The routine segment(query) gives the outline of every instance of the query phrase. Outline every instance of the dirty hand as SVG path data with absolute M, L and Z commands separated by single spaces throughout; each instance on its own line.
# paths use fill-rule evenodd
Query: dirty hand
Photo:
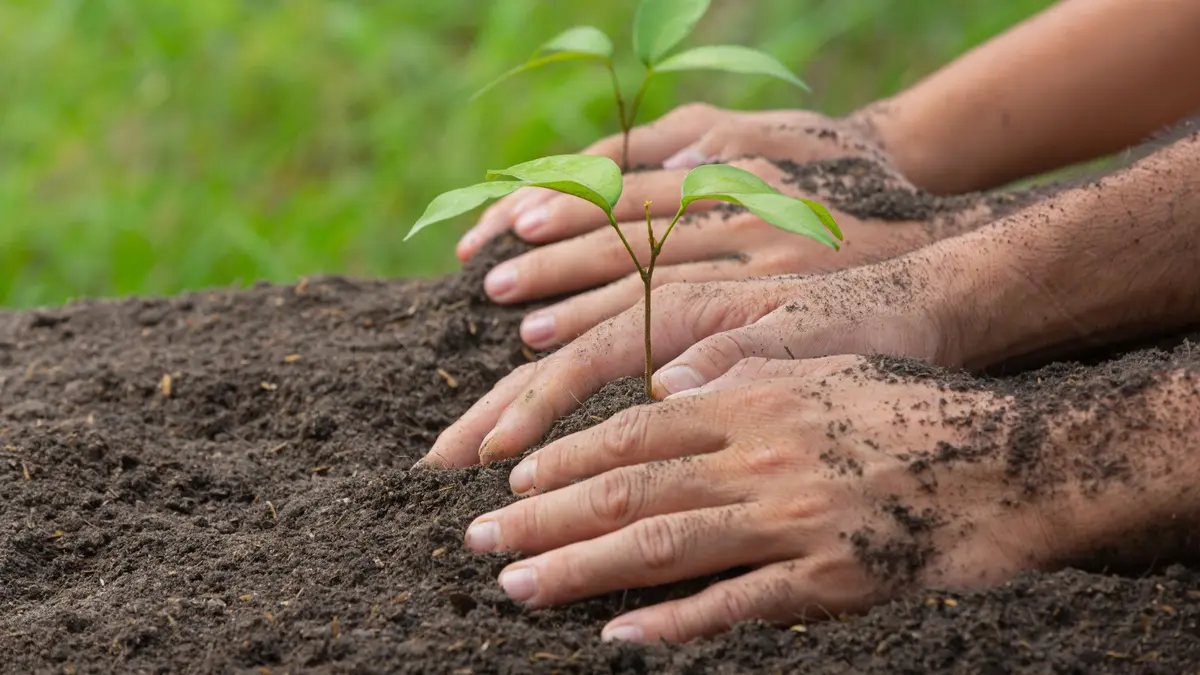
M 777 359 L 804 358 L 842 354 L 887 353 L 957 366 L 964 357 L 952 328 L 965 320 L 943 290 L 946 275 L 957 275 L 956 267 L 936 249 L 925 249 L 905 257 L 825 275 L 696 284 L 670 284 L 653 293 L 653 361 L 656 367 L 672 361 L 653 376 L 656 399 L 698 387 L 718 377 L 743 358 L 754 356 Z M 459 467 L 515 456 L 542 438 L 552 423 L 610 381 L 644 372 L 644 309 L 638 305 L 605 322 L 541 361 L 520 367 L 497 384 L 453 425 L 444 431 L 421 462 L 428 465 Z
M 650 200 L 657 217 L 670 217 L 678 206 L 682 179 L 688 170 L 703 163 L 731 160 L 750 155 L 771 159 L 804 162 L 848 156 L 871 156 L 887 164 L 887 158 L 872 139 L 871 126 L 859 115 L 837 120 L 809 111 L 738 112 L 695 103 L 678 107 L 652 123 L 631 130 L 629 163 L 634 167 L 649 165 L 663 169 L 634 173 L 625 177 L 624 194 L 614 213 L 620 223 L 644 218 L 643 203 Z M 605 214 L 586 203 L 546 189 L 524 188 L 497 202 L 484 213 L 477 225 L 465 234 L 457 246 L 458 257 L 464 261 L 474 255 L 484 243 L 510 228 L 528 242 L 541 243 L 560 241 L 607 225 Z M 621 161 L 622 138 L 619 134 L 605 138 L 582 152 Z
M 661 252 L 652 280 L 655 287 L 674 282 L 702 282 L 741 279 L 791 273 L 821 273 L 882 260 L 931 242 L 930 229 L 922 222 L 885 222 L 858 219 L 830 207 L 846 237 L 840 252 L 774 227 L 746 210 L 710 209 L 684 217 Z M 644 287 L 621 240 L 607 226 L 584 233 L 559 231 L 554 238 L 569 237 L 538 248 L 497 265 L 487 275 L 484 286 L 491 300 L 505 305 L 584 291 L 549 307 L 530 313 L 521 324 L 521 338 L 538 350 L 563 344 L 636 303 L 644 294 Z M 653 190 L 672 213 L 654 222 L 656 238 L 661 238 L 678 203 L 679 184 L 685 171 L 664 171 L 632 176 L 626 181 L 644 187 L 653 180 L 661 183 Z M 788 195 L 812 197 L 787 184 L 785 172 L 770 160 L 757 158 L 735 161 L 730 164 L 751 171 Z M 555 199 L 545 207 L 572 213 L 554 218 L 554 225 L 580 224 L 594 206 L 574 198 Z M 650 258 L 644 217 L 621 225 L 627 239 L 642 262 Z M 636 202 L 626 197 L 621 204 Z
M 806 361 L 746 360 L 696 394 L 625 411 L 592 428 L 554 442 L 526 458 L 510 475 L 514 491 L 536 495 L 476 519 L 466 532 L 466 545 L 474 551 L 512 550 L 535 555 L 505 567 L 498 580 L 512 600 L 542 608 L 622 589 L 654 586 L 748 566 L 754 571 L 714 584 L 694 596 L 632 611 L 609 622 L 604 638 L 641 642 L 690 640 L 755 618 L 792 623 L 859 610 L 912 587 L 964 588 L 989 585 L 1048 562 L 1050 544 L 1033 505 L 1006 505 L 1005 463 L 1000 453 L 951 466 L 934 455 L 937 444 L 1002 449 L 1008 435 L 1012 402 L 983 391 L 949 393 L 934 383 L 908 382 L 880 373 L 862 357 L 845 356 Z

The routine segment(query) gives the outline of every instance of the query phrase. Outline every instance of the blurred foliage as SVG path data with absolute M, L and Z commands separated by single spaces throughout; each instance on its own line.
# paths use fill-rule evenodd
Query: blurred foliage
M 440 192 L 478 180 L 486 170 L 545 154 L 575 151 L 617 128 L 603 71 L 585 64 L 563 64 L 518 78 L 468 106 L 468 94 L 563 28 L 587 22 L 612 34 L 629 68 L 629 23 L 637 0 L 571 4 L 560 0 L 455 0 L 384 2 L 340 0 L 8 0 L 0 5 L 0 304 L 23 306 L 62 302 L 72 297 L 170 293 L 192 288 L 294 278 L 313 273 L 402 276 L 444 272 L 454 268 L 453 245 L 463 226 L 431 229 L 405 246 L 400 241 L 429 199 Z M 687 44 L 730 42 L 762 48 L 794 67 L 814 88 L 812 96 L 767 78 L 696 74 L 662 77 L 651 88 L 641 118 L 644 122 L 689 99 L 735 108 L 806 106 L 836 115 L 899 90 L 960 53 L 1051 3 L 1046 0 L 718 0 Z

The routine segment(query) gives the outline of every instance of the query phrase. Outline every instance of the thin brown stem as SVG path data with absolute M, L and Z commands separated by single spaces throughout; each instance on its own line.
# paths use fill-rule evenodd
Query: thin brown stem
M 652 385 L 653 363 L 652 340 L 652 320 L 651 301 L 653 288 L 652 283 L 652 278 L 657 258 L 661 248 L 661 242 L 656 241 L 653 232 L 651 209 L 651 202 L 647 200 L 644 204 L 646 216 L 647 234 L 650 252 L 650 258 L 645 272 L 642 276 L 644 287 L 644 328 L 645 350 L 645 390 L 647 398 L 653 398 Z
M 661 239 L 656 242 L 653 247 L 655 255 L 659 252 L 675 226 L 685 212 L 686 207 L 681 205 L 679 209 L 671 221 L 667 229 Z
M 605 59 L 605 66 L 609 72 L 617 107 L 618 116 L 623 135 L 623 144 L 621 168 L 623 173 L 628 171 L 629 167 L 628 158 L 629 136 L 632 123 L 632 116 L 627 116 L 625 104 L 617 76 L 611 59 Z
M 623 111 L 622 116 L 623 144 L 622 158 L 622 171 L 627 172 L 629 168 L 629 148 L 631 131 L 636 120 L 637 113 L 643 99 L 648 82 L 654 71 L 647 69 L 640 86 L 629 109 L 627 119 Z M 624 110 L 624 103 L 620 105 Z

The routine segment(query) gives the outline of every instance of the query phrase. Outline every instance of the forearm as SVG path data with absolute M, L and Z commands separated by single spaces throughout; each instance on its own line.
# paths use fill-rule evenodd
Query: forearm
M 1086 346 L 1200 323 L 1200 136 L 1192 136 L 1098 182 L 1062 193 L 978 230 L 940 243 L 912 255 L 941 271 L 945 281 L 936 300 L 950 347 L 943 360 L 971 367 L 982 367 L 1015 357 L 1043 351 Z
M 979 47 L 895 97 L 871 106 L 854 116 L 872 128 L 903 173 L 916 185 L 935 193 L 957 193 L 992 188 L 1013 180 L 1114 152 L 1139 143 L 1160 128 L 1177 121 L 1200 108 L 1200 87 L 1196 87 L 1196 65 L 1200 60 L 1200 3 L 1193 0 L 1066 0 Z

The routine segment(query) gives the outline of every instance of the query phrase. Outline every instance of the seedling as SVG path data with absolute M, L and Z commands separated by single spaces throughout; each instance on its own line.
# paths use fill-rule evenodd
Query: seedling
M 808 86 L 776 59 L 764 52 L 736 45 L 708 45 L 672 54 L 672 50 L 691 33 L 710 5 L 710 0 L 644 0 L 636 11 L 633 27 L 633 49 L 644 68 L 642 80 L 628 106 L 613 63 L 613 42 L 603 31 L 591 26 L 579 26 L 568 29 L 542 45 L 526 62 L 509 70 L 474 94 L 473 100 L 503 81 L 517 74 L 553 63 L 571 60 L 598 60 L 609 72 L 623 136 L 621 170 L 629 170 L 629 137 L 649 82 L 654 75 L 667 72 L 709 70 L 766 75 L 786 81 L 808 91 Z
M 731 166 L 720 164 L 703 165 L 690 171 L 684 178 L 679 208 L 660 238 L 655 237 L 648 201 L 645 205 L 649 261 L 643 265 L 615 218 L 613 211 L 622 194 L 623 182 L 621 169 L 610 158 L 587 155 L 559 155 L 533 160 L 504 169 L 487 172 L 485 182 L 445 193 L 435 198 L 405 238 L 410 238 L 425 227 L 463 214 L 490 200 L 505 196 L 523 187 L 540 187 L 581 198 L 602 209 L 628 253 L 644 285 L 645 384 L 647 397 L 651 396 L 652 358 L 651 327 L 652 279 L 656 262 L 667 239 L 689 205 L 700 200 L 716 200 L 741 206 L 773 225 L 787 231 L 807 236 L 836 250 L 843 235 L 828 210 L 817 202 L 783 195 L 753 174 Z

